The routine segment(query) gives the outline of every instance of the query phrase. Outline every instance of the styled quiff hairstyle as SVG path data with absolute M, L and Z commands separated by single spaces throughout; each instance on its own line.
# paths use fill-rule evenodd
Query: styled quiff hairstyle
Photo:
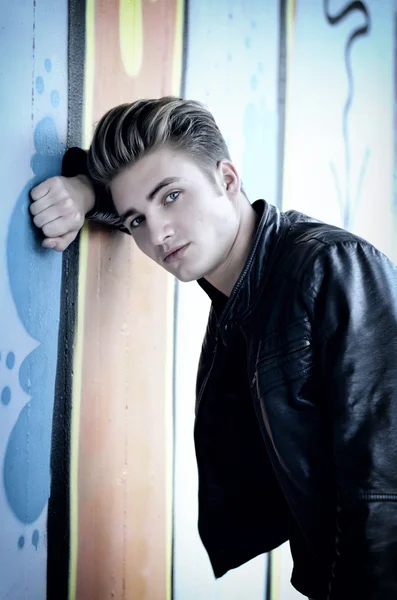
M 212 115 L 204 105 L 198 102 L 174 97 L 164 97 L 159 99 L 139 100 L 133 103 L 120 105 L 108 111 L 101 119 L 96 128 L 88 155 L 88 167 L 91 178 L 100 184 L 108 186 L 113 177 L 124 167 L 135 162 L 145 154 L 158 148 L 167 145 L 186 153 L 199 165 L 211 180 L 215 182 L 214 173 L 220 160 L 230 160 L 229 152 L 224 139 Z

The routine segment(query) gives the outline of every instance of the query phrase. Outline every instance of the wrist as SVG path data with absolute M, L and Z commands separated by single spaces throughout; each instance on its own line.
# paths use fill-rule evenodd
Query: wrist
M 95 194 L 94 187 L 91 181 L 88 176 L 81 174 L 76 176 L 77 180 L 84 184 L 84 192 L 82 200 L 83 204 L 84 216 L 88 213 L 94 208 L 95 202 Z

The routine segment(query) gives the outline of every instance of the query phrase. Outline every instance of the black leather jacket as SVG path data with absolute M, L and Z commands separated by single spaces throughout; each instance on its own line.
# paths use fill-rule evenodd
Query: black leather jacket
M 395 600 L 397 596 L 397 268 L 380 252 L 361 238 L 293 211 L 284 214 L 261 200 L 253 205 L 262 216 L 247 264 L 228 299 L 204 281 L 199 282 L 213 300 L 198 370 L 195 439 L 199 476 L 199 531 L 210 558 L 216 577 L 289 539 L 294 563 L 292 583 L 301 593 L 319 600 Z
M 244 269 L 228 299 L 204 280 L 198 282 L 211 297 L 212 303 L 198 371 L 195 440 L 199 477 L 199 530 L 216 578 L 263 552 L 271 551 L 289 538 L 294 564 L 291 582 L 300 592 L 317 600 L 395 600 L 397 596 L 397 268 L 380 252 L 361 238 L 293 211 L 283 213 L 261 200 L 253 205 L 261 218 L 253 245 Z M 67 176 L 77 173 L 69 150 L 63 165 Z M 94 218 L 120 227 L 112 214 L 91 213 Z

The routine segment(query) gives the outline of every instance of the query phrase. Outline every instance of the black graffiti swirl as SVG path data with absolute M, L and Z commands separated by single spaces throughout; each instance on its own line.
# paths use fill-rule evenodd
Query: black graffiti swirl
M 351 165 L 350 148 L 348 132 L 348 121 L 350 109 L 354 98 L 354 86 L 353 71 L 351 61 L 351 53 L 352 47 L 355 41 L 362 37 L 368 36 L 371 29 L 371 17 L 367 5 L 363 2 L 358 0 L 351 2 L 338 12 L 331 14 L 330 7 L 330 0 L 324 0 L 323 3 L 324 14 L 327 21 L 331 26 L 336 26 L 353 13 L 361 13 L 364 17 L 364 23 L 352 30 L 345 41 L 344 58 L 348 81 L 348 93 L 343 111 L 342 124 L 345 149 L 346 183 L 346 194 L 343 202 L 341 191 L 338 182 L 334 165 L 331 164 L 340 201 L 344 227 L 350 228 L 351 224 L 351 211 L 352 207 L 350 188 L 350 175 Z M 366 166 L 369 156 L 369 150 L 367 149 L 364 154 L 363 161 L 361 167 L 355 201 L 355 205 L 357 204 L 360 194 Z

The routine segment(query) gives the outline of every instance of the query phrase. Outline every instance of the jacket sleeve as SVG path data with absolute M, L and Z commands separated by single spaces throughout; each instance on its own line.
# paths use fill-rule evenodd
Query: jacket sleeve
M 125 233 L 130 234 L 129 230 L 122 223 L 119 218 L 110 193 L 106 188 L 93 182 L 95 194 L 95 204 L 93 209 L 86 214 L 87 219 L 109 226 L 114 227 Z M 72 177 L 78 175 L 85 175 L 90 178 L 87 165 L 87 152 L 81 148 L 73 147 L 66 151 L 62 163 L 62 175 L 66 177 Z
M 357 238 L 353 241 L 338 243 L 321 252 L 314 262 L 307 289 L 312 298 L 314 311 L 313 328 L 317 333 L 317 355 L 324 393 L 322 400 L 332 428 L 334 476 L 337 496 L 336 531 L 332 572 L 328 600 L 345 600 L 355 598 L 362 600 L 393 600 L 397 598 L 397 268 L 380 252 L 364 241 Z

